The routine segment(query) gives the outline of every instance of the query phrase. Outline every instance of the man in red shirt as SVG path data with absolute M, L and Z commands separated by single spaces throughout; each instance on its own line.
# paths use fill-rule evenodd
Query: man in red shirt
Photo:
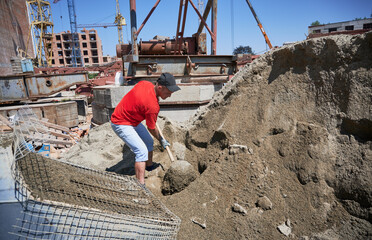
M 116 107 L 111 117 L 111 125 L 114 131 L 131 149 L 135 154 L 135 171 L 136 177 L 142 185 L 144 183 L 145 169 L 149 171 L 153 170 L 152 154 L 153 156 L 153 140 L 149 133 L 150 132 L 152 136 L 160 141 L 161 145 L 165 148 L 170 145 L 166 140 L 161 137 L 159 131 L 156 126 L 157 117 L 160 109 L 159 104 L 159 97 L 163 99 L 163 100 L 171 96 L 173 92 L 180 90 L 176 83 L 175 78 L 170 73 L 163 73 L 158 79 L 155 86 L 150 82 L 146 81 L 140 81 L 134 86 L 132 90 L 127 93 Z M 146 120 L 147 130 L 142 123 L 143 120 Z

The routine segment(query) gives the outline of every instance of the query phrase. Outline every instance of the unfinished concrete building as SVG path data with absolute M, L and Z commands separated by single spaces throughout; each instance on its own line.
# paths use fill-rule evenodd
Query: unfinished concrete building
M 82 60 L 84 66 L 95 66 L 100 65 L 104 63 L 102 45 L 101 39 L 100 39 L 96 30 L 94 29 L 88 30 L 84 29 L 78 34 L 80 50 L 81 59 L 77 59 L 77 63 L 80 64 Z M 52 49 L 53 53 L 52 60 L 52 67 L 68 67 L 72 66 L 72 56 L 71 58 L 72 50 L 72 36 L 69 30 L 68 32 L 54 33 L 53 40 Z
M 12 64 L 11 59 L 17 56 L 17 50 L 26 50 L 27 41 L 29 32 L 29 24 L 26 4 L 25 0 L 2 0 L 0 3 L 0 17 L 1 21 L 0 32 L 0 75 L 8 75 L 13 73 L 12 68 Z M 27 49 L 29 55 L 33 56 L 32 42 L 30 41 Z

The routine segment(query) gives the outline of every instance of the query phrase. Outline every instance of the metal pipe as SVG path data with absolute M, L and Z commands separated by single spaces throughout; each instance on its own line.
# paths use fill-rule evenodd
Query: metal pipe
M 204 26 L 206 26 L 206 23 L 205 22 L 209 14 L 212 4 L 212 0 L 208 0 L 208 2 L 204 11 L 203 16 L 203 20 L 201 20 L 197 33 L 197 35 L 200 35 L 201 31 L 202 33 L 203 27 Z
M 180 37 L 178 47 L 178 52 L 180 55 L 182 42 L 183 41 L 183 37 L 185 26 L 187 12 L 188 4 L 188 0 L 185 0 L 186 3 L 185 4 L 183 15 L 182 28 Z
M 179 38 L 178 40 L 179 36 L 180 32 L 179 32 L 181 20 L 182 15 L 183 1 L 184 0 L 180 0 L 179 12 L 178 16 L 177 29 L 176 34 L 175 45 L 175 49 L 179 48 L 178 47 L 179 41 Z M 176 54 L 176 51 L 173 53 Z
M 138 59 L 138 54 L 137 37 L 136 33 L 137 31 L 136 11 L 136 0 L 130 0 L 130 10 L 131 28 L 132 47 L 132 53 L 134 58 Z
M 149 13 L 145 19 L 136 33 L 137 37 L 138 36 L 143 27 L 146 23 L 156 8 L 160 2 L 160 0 L 157 0 L 157 1 Z
M 213 0 L 212 9 L 212 30 L 215 37 L 216 38 L 211 38 L 212 43 L 211 44 L 212 49 L 211 54 L 212 55 L 216 55 L 217 39 L 217 0 Z

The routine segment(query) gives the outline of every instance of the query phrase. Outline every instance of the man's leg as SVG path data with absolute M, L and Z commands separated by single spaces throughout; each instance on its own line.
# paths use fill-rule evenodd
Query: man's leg
M 153 163 L 152 158 L 153 160 L 153 151 L 149 151 L 151 152 L 148 152 L 148 160 L 146 162 L 146 167 L 152 166 Z
M 145 175 L 145 170 L 146 162 L 135 162 L 135 171 L 136 177 L 141 184 L 145 184 L 145 179 L 144 181 Z
M 148 150 L 148 159 L 146 162 L 146 167 L 148 167 L 152 166 L 153 162 L 153 147 L 154 141 L 153 139 L 146 128 L 141 122 L 135 129 L 138 134 L 146 145 L 146 146 Z
M 114 131 L 131 149 L 135 154 L 136 155 L 135 162 L 135 173 L 137 178 L 141 184 L 144 184 L 144 180 L 145 172 L 146 162 L 149 158 L 148 157 L 148 149 L 146 145 L 138 134 L 134 127 L 125 125 L 119 125 L 111 124 Z

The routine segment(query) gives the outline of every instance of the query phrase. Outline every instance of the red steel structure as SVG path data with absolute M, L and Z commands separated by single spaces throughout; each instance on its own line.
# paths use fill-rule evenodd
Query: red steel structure
M 131 38 L 131 44 L 125 44 L 117 45 L 117 56 L 122 58 L 124 64 L 123 72 L 126 79 L 137 81 L 144 79 L 155 79 L 163 72 L 169 72 L 182 82 L 193 82 L 197 79 L 202 82 L 205 81 L 209 82 L 212 80 L 226 82 L 236 71 L 237 67 L 235 57 L 231 55 L 217 55 L 216 47 L 217 45 L 217 0 L 208 0 L 203 16 L 199 11 L 192 0 L 180 0 L 179 11 L 176 34 L 175 39 L 165 38 L 155 38 L 149 41 L 143 41 L 137 42 L 139 34 L 161 1 L 157 0 L 137 31 L 136 0 L 130 0 Z M 196 33 L 189 37 L 184 36 L 185 27 L 187 19 L 187 13 L 189 4 L 193 8 L 200 19 L 200 23 Z M 211 38 L 211 54 L 207 56 L 206 34 L 201 32 L 205 26 Z M 209 27 L 206 21 L 211 11 L 211 27 Z

